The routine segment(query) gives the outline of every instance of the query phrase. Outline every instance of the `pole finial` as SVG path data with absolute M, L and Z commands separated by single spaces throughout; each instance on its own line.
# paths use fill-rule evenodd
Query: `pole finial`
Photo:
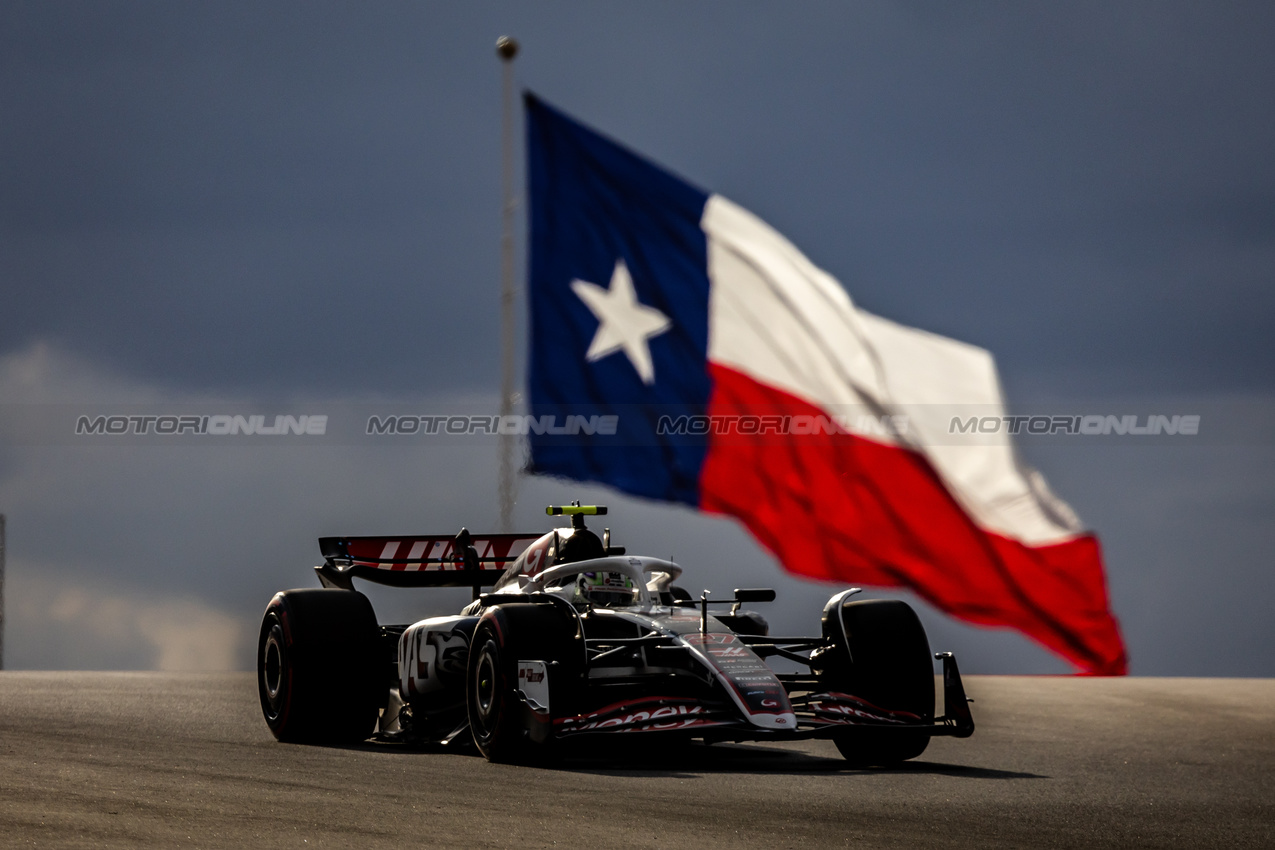
M 500 36 L 496 42 L 496 50 L 501 59 L 505 61 L 511 61 L 517 54 L 519 49 L 519 45 L 517 41 L 511 37 L 507 36 Z

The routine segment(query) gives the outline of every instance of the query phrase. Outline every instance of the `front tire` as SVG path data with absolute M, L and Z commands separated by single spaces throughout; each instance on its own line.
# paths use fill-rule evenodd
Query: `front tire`
M 478 624 L 471 641 L 466 684 L 467 712 L 475 745 L 489 761 L 523 763 L 547 760 L 553 755 L 553 718 L 570 711 L 583 665 L 583 649 L 577 638 L 574 621 L 551 603 L 514 603 L 490 609 Z M 549 669 L 550 714 L 535 714 L 518 693 L 518 660 L 544 661 Z
M 258 645 L 258 686 L 263 715 L 272 733 L 279 741 L 330 744 L 354 743 L 368 738 L 375 729 L 379 710 L 388 692 L 380 650 L 379 627 L 370 602 L 360 592 L 334 589 L 306 589 L 280 592 L 270 601 L 263 618 Z
M 824 634 L 833 646 L 824 656 L 821 677 L 823 686 L 859 697 L 883 709 L 909 712 L 927 724 L 933 720 L 935 695 L 933 662 L 924 628 L 912 607 L 901 600 L 865 600 L 843 603 L 840 612 L 825 609 Z M 879 731 L 866 727 L 847 728 L 832 739 L 846 760 L 862 766 L 890 765 L 920 756 L 928 746 L 930 735 L 922 730 Z
M 476 630 L 471 647 L 467 691 L 468 713 L 473 738 L 480 752 L 490 761 L 518 761 L 527 749 L 524 731 L 519 720 L 519 708 L 514 691 L 515 687 L 510 668 L 512 663 L 501 644 L 501 636 L 490 622 L 483 622 Z

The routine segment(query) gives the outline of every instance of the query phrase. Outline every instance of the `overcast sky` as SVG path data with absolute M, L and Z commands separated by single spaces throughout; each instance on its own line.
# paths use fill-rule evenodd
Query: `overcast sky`
M 1205 414 L 1195 442 L 1086 441 L 1023 445 L 1024 454 L 1103 539 L 1116 614 L 1124 627 L 1135 675 L 1275 675 L 1275 148 L 1275 11 L 1267 4 L 688 3 L 52 3 L 3 0 L 0 22 L 0 402 L 10 422 L 54 402 L 101 414 L 123 405 L 223 404 L 230 413 L 319 413 L 344 403 L 494 410 L 499 386 L 500 73 L 495 37 L 519 38 L 518 83 L 700 186 L 738 202 L 774 225 L 872 312 L 991 349 L 1014 409 L 1051 404 L 1050 412 Z M 274 589 L 311 585 L 319 534 L 445 532 L 496 524 L 495 442 L 298 446 L 128 445 L 11 439 L 0 444 L 0 509 L 9 519 L 6 667 L 249 667 L 258 616 Z M 540 530 L 543 504 L 581 498 L 608 502 L 617 541 L 654 555 L 673 555 L 711 587 L 777 584 L 781 600 L 766 612 L 782 631 L 815 629 L 820 604 L 835 588 L 789 580 L 735 523 L 561 482 L 529 479 L 520 486 L 518 525 Z M 934 648 L 956 650 L 972 672 L 1064 672 L 1068 667 L 1016 635 L 965 627 L 924 608 Z M 456 596 L 375 593 L 383 621 L 449 611 Z

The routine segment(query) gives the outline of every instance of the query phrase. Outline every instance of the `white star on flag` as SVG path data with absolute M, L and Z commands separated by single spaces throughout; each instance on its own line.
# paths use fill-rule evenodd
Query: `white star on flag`
M 648 385 L 654 382 L 654 366 L 647 340 L 666 331 L 671 327 L 671 321 L 659 310 L 638 302 L 631 277 L 623 259 L 618 259 L 608 289 L 576 278 L 571 283 L 571 288 L 601 323 L 586 354 L 587 361 L 594 362 L 622 348 L 643 382 Z

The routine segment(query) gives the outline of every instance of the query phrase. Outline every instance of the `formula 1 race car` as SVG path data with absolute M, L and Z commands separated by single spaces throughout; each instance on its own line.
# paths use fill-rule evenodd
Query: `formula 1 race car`
M 473 744 L 492 761 L 534 761 L 591 736 L 655 736 L 731 742 L 830 738 L 847 759 L 861 765 L 886 765 L 919 756 L 934 735 L 968 737 L 975 729 L 953 654 L 937 653 L 943 664 L 944 715 L 935 719 L 934 668 L 925 631 L 911 606 L 896 600 L 851 601 L 858 588 L 838 592 L 824 606 L 820 637 L 770 637 L 765 619 L 741 606 L 775 599 L 774 590 L 736 589 L 731 599 L 693 598 L 675 583 L 683 569 L 668 560 L 633 556 L 585 527 L 584 516 L 606 514 L 606 507 L 574 505 L 548 508 L 548 514 L 570 516 L 572 524 L 541 535 L 512 534 L 321 538 L 324 563 L 315 568 L 324 588 L 280 591 L 266 607 L 257 653 L 260 702 L 269 728 L 280 741 L 339 743 L 368 739 Z M 368 598 L 353 589 L 354 578 L 400 587 L 471 586 L 475 599 L 456 616 L 431 617 L 409 625 L 379 625 Z M 804 673 L 774 672 L 767 658 L 785 659 Z

